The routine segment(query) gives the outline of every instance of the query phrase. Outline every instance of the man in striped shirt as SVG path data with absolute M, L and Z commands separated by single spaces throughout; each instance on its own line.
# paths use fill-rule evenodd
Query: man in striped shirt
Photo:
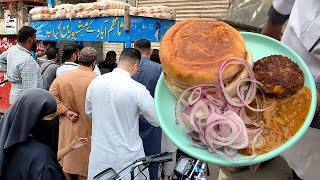
M 31 88 L 43 88 L 43 83 L 42 78 L 40 72 L 40 68 L 36 61 L 32 55 L 32 51 L 36 51 L 36 30 L 28 26 L 23 26 L 18 32 L 17 39 L 18 37 L 18 45 L 10 47 L 7 51 L 3 52 L 0 56 L 0 65 L 6 65 L 7 77 L 11 84 L 10 97 L 10 104 L 14 103 L 22 91 Z

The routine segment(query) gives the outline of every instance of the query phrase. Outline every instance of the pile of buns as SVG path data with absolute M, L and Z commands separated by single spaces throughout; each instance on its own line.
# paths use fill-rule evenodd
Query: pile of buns
M 133 15 L 147 17 L 157 18 L 166 19 L 173 19 L 173 10 L 166 6 L 152 6 L 150 7 L 140 7 L 138 8 L 134 7 L 130 7 L 130 15 Z
M 32 9 L 31 9 L 29 13 L 30 14 L 31 14 L 32 21 L 33 20 L 48 20 L 55 19 L 55 12 L 53 8 L 43 7 L 36 7 Z
M 54 7 L 56 8 L 40 7 L 36 7 L 30 10 L 30 12 L 32 20 L 45 20 L 64 19 L 87 18 L 99 17 L 116 16 L 124 16 L 125 12 L 125 8 L 127 4 L 123 2 L 111 0 L 99 0 L 101 1 L 90 3 L 68 4 L 61 4 Z

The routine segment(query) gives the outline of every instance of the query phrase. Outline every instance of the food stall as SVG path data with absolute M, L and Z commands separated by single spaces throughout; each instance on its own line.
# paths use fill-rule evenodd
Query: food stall
M 49 40 L 61 42 L 68 42 L 72 41 L 77 42 L 117 42 L 124 43 L 125 47 L 131 47 L 132 43 L 137 40 L 143 38 L 147 39 L 153 42 L 159 42 L 165 33 L 175 22 L 175 12 L 162 7 L 143 7 L 141 8 L 129 7 L 127 3 L 106 0 L 98 2 L 72 5 L 68 4 L 61 4 L 52 9 L 54 1 L 47 1 L 48 7 L 42 6 L 35 8 L 29 12 L 31 19 L 30 25 L 37 30 L 37 40 L 41 41 L 45 40 Z M 3 112 L 10 106 L 9 101 L 10 83 L 5 83 L 0 85 L 0 112 Z M 9 47 L 16 44 L 15 36 L 1 40 L 1 46 Z M 0 83 L 6 79 L 5 71 L 0 71 Z M 110 6 L 103 4 L 104 2 L 116 4 L 109 4 Z M 106 8 L 101 9 L 101 5 Z M 100 6 L 92 6 L 95 5 L 99 5 L 100 2 Z M 87 9 L 88 5 L 91 9 Z M 66 7 L 72 8 L 68 10 Z M 29 10 L 32 8 L 26 8 Z

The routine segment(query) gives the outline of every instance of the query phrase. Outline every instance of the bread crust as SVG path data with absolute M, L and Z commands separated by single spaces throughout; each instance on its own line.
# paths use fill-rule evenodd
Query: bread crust
M 247 71 L 246 72 L 244 68 L 240 68 L 242 69 L 229 81 L 225 83 L 225 87 L 227 92 L 228 92 L 231 97 L 236 96 L 237 90 L 236 88 L 237 84 L 237 83 L 240 79 L 249 77 L 249 75 Z M 169 89 L 177 99 L 183 91 L 193 85 L 189 85 L 178 83 L 170 78 L 166 73 L 167 72 L 163 72 L 163 74 L 165 82 Z M 254 61 L 252 56 L 249 50 L 247 48 L 246 51 L 246 58 L 251 68 L 253 68 L 254 64 Z
M 218 68 L 222 61 L 229 57 L 234 57 L 245 58 L 246 50 L 244 40 L 237 30 L 225 23 L 213 19 L 201 18 L 191 18 L 177 23 L 167 31 L 160 44 L 160 57 L 162 66 L 168 77 L 178 83 L 188 86 L 206 83 L 217 83 Z M 235 65 L 231 65 L 223 72 L 223 79 L 229 79 L 239 72 L 241 66 Z

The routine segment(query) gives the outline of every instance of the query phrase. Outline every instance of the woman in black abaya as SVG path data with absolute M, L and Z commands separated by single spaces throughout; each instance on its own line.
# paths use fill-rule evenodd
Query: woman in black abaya
M 54 127 L 59 123 L 55 120 L 49 120 L 47 115 L 53 114 L 57 108 L 56 101 L 50 93 L 41 89 L 29 89 L 20 94 L 18 99 L 9 109 L 5 114 L 3 118 L 0 122 L 0 179 L 47 180 L 64 180 L 66 179 L 62 170 L 57 160 L 57 153 L 55 149 L 57 147 L 51 147 L 56 142 L 52 142 L 54 131 Z

